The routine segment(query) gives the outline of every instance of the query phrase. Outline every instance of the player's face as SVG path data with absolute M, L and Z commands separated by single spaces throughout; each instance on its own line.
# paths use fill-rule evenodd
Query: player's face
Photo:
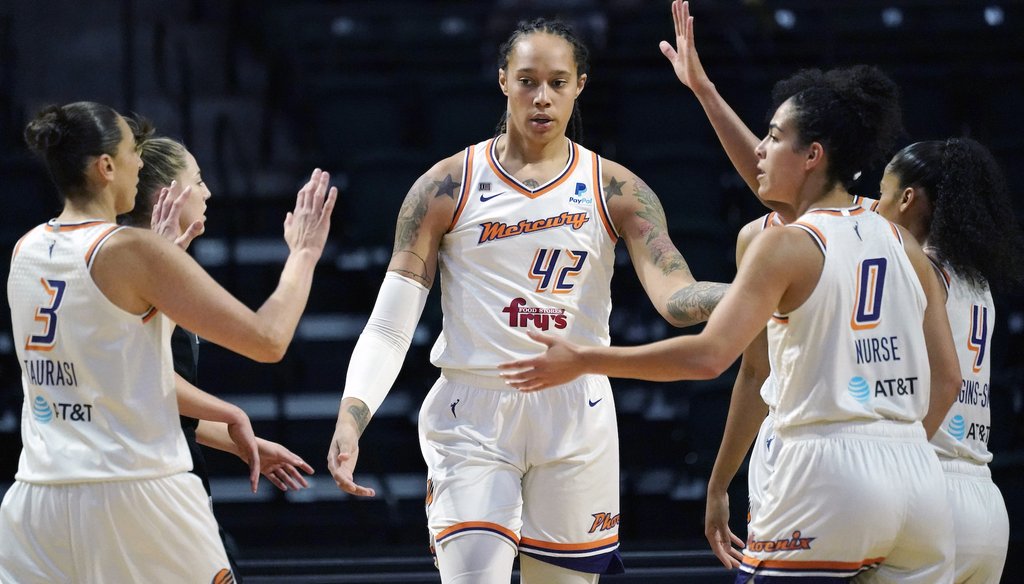
M 514 44 L 509 57 L 507 70 L 499 69 L 499 83 L 503 92 L 508 98 L 508 129 L 535 141 L 547 141 L 564 136 L 567 124 L 571 116 L 575 100 L 584 87 L 587 75 L 577 76 L 577 68 L 571 44 L 563 38 L 545 33 L 534 33 L 523 37 Z
M 212 195 L 202 178 L 200 168 L 192 153 L 186 152 L 185 158 L 186 162 L 185 167 L 176 178 L 177 182 L 181 189 L 191 187 L 191 193 L 181 213 L 180 220 L 180 225 L 183 232 L 191 224 L 198 220 L 206 221 L 205 213 L 207 209 L 207 201 Z
M 123 117 L 119 117 L 118 122 L 121 133 L 121 139 L 118 145 L 113 161 L 115 171 L 113 185 L 116 196 L 116 212 L 119 214 L 127 212 L 134 208 L 139 178 L 139 170 L 143 167 L 143 162 L 138 152 L 135 138 L 129 125 Z
M 793 116 L 794 110 L 791 101 L 787 100 L 777 109 L 770 122 L 768 134 L 758 145 L 755 150 L 759 159 L 757 180 L 759 197 L 767 201 L 774 201 L 789 203 L 795 199 L 806 176 L 807 148 L 801 144 Z
M 901 218 L 900 207 L 901 196 L 903 191 L 900 187 L 900 180 L 891 170 L 887 168 L 880 182 L 880 199 L 876 211 L 886 219 L 893 222 L 899 223 Z

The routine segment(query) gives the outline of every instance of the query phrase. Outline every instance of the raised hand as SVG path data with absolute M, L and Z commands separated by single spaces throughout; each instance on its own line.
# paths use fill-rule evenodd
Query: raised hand
M 201 219 L 193 222 L 182 232 L 180 221 L 180 215 L 185 204 L 191 195 L 191 187 L 187 187 L 176 194 L 177 185 L 176 181 L 172 181 L 169 187 L 162 188 L 153 209 L 151 217 L 151 230 L 177 245 L 183 249 L 187 249 L 191 242 L 205 231 L 204 223 Z
M 547 347 L 546 351 L 539 356 L 500 364 L 498 368 L 504 371 L 501 375 L 510 386 L 525 392 L 538 391 L 569 382 L 586 372 L 578 347 L 558 337 L 531 332 L 527 334 L 534 340 L 541 343 Z
M 709 491 L 707 496 L 705 520 L 705 535 L 714 553 L 726 568 L 733 569 L 738 568 L 743 558 L 741 550 L 745 544 L 739 537 L 732 533 L 728 525 L 729 515 L 729 502 L 727 493 L 716 494 Z
M 661 41 L 659 45 L 661 51 L 671 63 L 679 80 L 694 92 L 698 93 L 708 87 L 713 87 L 700 62 L 695 46 L 693 32 L 693 18 L 689 14 L 688 1 L 673 0 L 671 8 L 675 27 L 676 38 L 675 47 L 667 41 Z
M 330 227 L 330 218 L 336 202 L 338 192 L 336 187 L 330 187 L 328 192 L 329 173 L 315 168 L 310 179 L 297 194 L 295 209 L 287 214 L 284 225 L 285 239 L 291 251 L 308 250 L 319 255 L 323 250 Z

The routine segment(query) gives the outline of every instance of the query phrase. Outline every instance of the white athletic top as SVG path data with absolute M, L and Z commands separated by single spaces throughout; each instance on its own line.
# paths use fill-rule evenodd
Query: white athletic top
M 610 283 L 614 265 L 614 248 L 617 238 L 600 185 L 601 161 L 597 155 L 566 139 L 568 161 L 563 171 L 548 182 L 532 190 L 503 169 L 497 159 L 495 138 L 466 149 L 462 185 L 450 229 L 442 239 L 439 252 L 443 329 L 433 348 L 430 359 L 436 367 L 462 370 L 480 375 L 498 376 L 497 364 L 538 354 L 543 347 L 525 334 L 530 330 L 559 335 L 578 345 L 609 345 Z
M 788 314 L 774 314 L 768 325 L 769 356 L 776 389 L 776 429 L 806 424 L 883 419 L 912 422 L 922 420 L 929 404 L 930 373 L 922 325 L 926 302 L 924 292 L 904 248 L 899 230 L 882 217 L 859 206 L 842 209 L 814 209 L 787 227 L 804 230 L 821 250 L 825 261 L 816 288 L 802 305 Z
M 771 371 L 761 387 L 760 394 L 764 402 L 769 406 L 770 410 L 774 410 L 778 403 L 776 381 Z M 780 215 L 776 212 L 772 211 L 760 218 L 761 220 L 760 226 L 762 231 L 770 227 L 781 226 L 785 225 Z M 853 206 L 859 206 L 869 211 L 875 211 L 879 203 L 879 200 L 856 195 L 854 197 Z
M 97 251 L 116 231 L 127 228 L 100 221 L 60 224 L 53 220 L 30 231 L 18 242 L 13 253 L 7 291 L 11 312 L 14 343 L 21 366 L 24 397 L 21 428 L 23 443 L 16 480 L 37 483 L 72 483 L 161 477 L 191 469 L 191 459 L 179 424 L 169 340 L 173 324 L 153 309 L 144 314 L 129 314 L 112 303 L 98 288 L 89 273 Z
M 931 441 L 940 456 L 964 460 L 985 465 L 993 459 L 988 447 L 991 418 L 990 401 L 990 355 L 992 330 L 995 322 L 995 309 L 993 299 L 987 284 L 978 290 L 946 267 L 936 266 L 948 293 L 946 307 L 962 375 L 961 390 L 941 426 Z

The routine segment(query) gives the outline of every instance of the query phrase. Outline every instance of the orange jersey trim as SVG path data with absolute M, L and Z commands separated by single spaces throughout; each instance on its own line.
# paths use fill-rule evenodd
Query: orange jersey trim
M 599 214 L 603 224 L 613 243 L 618 242 L 618 235 L 613 225 L 609 210 L 607 209 L 601 182 L 601 168 L 599 158 L 596 153 L 592 153 L 593 163 L 593 170 L 595 190 L 597 191 L 598 208 Z
M 804 571 L 823 570 L 848 570 L 852 571 L 879 564 L 886 559 L 882 557 L 865 559 L 859 562 L 821 561 L 766 560 L 760 560 L 744 555 L 743 560 L 744 565 L 754 568 L 800 570 Z
M 91 263 L 95 252 L 102 243 L 110 235 L 115 231 L 121 229 L 123 226 L 114 225 L 106 230 L 99 236 L 94 241 L 85 255 L 85 261 L 87 265 L 91 267 Z
M 570 160 L 566 167 L 559 176 L 540 188 L 535 190 L 528 189 L 510 174 L 505 171 L 497 160 L 496 153 L 496 138 L 491 140 L 487 147 L 487 161 L 493 172 L 504 182 L 514 190 L 532 199 L 547 193 L 564 183 L 572 174 L 578 164 L 578 149 L 576 144 L 569 140 L 569 150 Z
M 470 187 L 472 176 L 474 148 L 469 146 L 466 150 L 466 154 L 463 167 L 463 183 L 457 207 L 453 215 L 453 218 L 448 229 L 449 233 L 455 227 L 464 209 L 469 197 Z
M 781 324 L 789 324 L 789 317 L 787 316 L 772 314 L 771 319 L 775 322 Z
M 522 538 L 521 544 L 542 550 L 569 552 L 583 552 L 603 548 L 618 543 L 618 535 L 592 542 L 574 544 L 570 543 L 559 543 L 549 542 L 528 538 Z
M 902 235 L 899 230 L 897 226 L 893 223 L 889 222 L 890 227 L 901 245 L 905 245 Z
M 147 312 L 142 315 L 142 322 L 145 324 L 154 318 L 159 312 L 155 306 L 150 308 Z
M 24 235 L 17 241 L 11 256 L 12 261 L 16 257 L 25 239 L 31 232 Z
M 498 524 L 489 522 L 479 521 L 474 521 L 470 522 L 461 522 L 443 530 L 435 537 L 435 542 L 440 543 L 445 539 L 465 531 L 488 531 L 496 533 L 507 538 L 518 545 L 519 541 L 519 537 L 512 531 Z
M 827 240 L 821 231 L 816 227 L 810 224 L 801 221 L 797 221 L 789 225 L 791 227 L 801 228 L 810 234 L 812 238 L 824 254 L 827 248 Z

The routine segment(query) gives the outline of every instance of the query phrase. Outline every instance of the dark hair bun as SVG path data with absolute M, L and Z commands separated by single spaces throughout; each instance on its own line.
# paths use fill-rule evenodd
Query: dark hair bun
M 52 104 L 40 111 L 36 118 L 29 122 L 24 131 L 24 138 L 28 146 L 34 151 L 44 155 L 62 142 L 67 124 L 67 118 L 61 107 Z

